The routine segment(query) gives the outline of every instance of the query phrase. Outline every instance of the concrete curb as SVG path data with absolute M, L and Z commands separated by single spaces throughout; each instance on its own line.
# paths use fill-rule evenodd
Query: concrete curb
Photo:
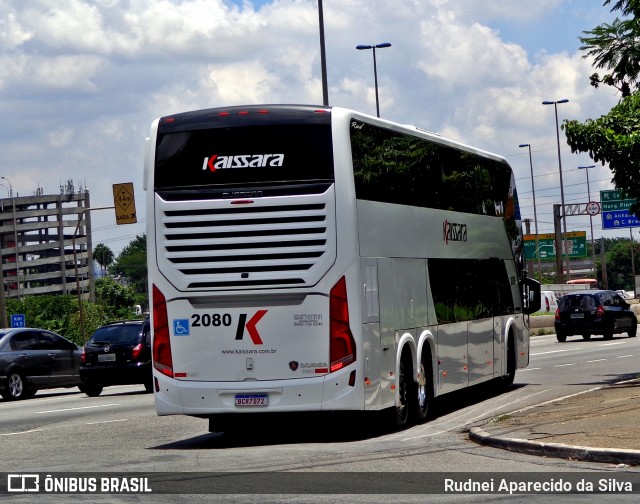
M 526 454 L 583 461 L 620 464 L 635 465 L 640 465 L 640 450 L 598 448 L 568 445 L 560 443 L 545 443 L 523 439 L 492 436 L 479 427 L 472 427 L 469 433 L 469 439 L 481 445 L 493 447 Z

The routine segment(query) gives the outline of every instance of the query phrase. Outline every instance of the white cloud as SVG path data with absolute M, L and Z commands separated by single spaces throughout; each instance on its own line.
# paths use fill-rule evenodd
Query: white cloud
M 10 12 L 3 15 L 4 19 L 0 19 L 0 47 L 12 49 L 22 44 L 33 36 L 33 32 L 26 30 L 17 20 L 14 12 Z
M 97 206 L 110 204 L 110 184 L 133 180 L 139 185 L 142 171 L 143 142 L 153 118 L 191 109 L 259 102 L 321 103 L 322 99 L 317 9 L 317 0 L 277 0 L 265 3 L 208 0 L 6 0 L 0 6 L 0 111 L 5 119 L 0 128 L 0 146 L 5 160 L 3 171 L 22 194 L 30 194 L 38 181 L 47 192 L 58 192 L 58 181 L 69 179 L 86 182 L 92 191 L 92 203 Z M 518 144 L 528 142 L 534 146 L 534 161 L 540 174 L 548 174 L 551 187 L 557 164 L 553 113 L 541 105 L 542 99 L 571 99 L 561 110 L 561 116 L 582 119 L 605 114 L 618 98 L 610 89 L 589 87 L 590 65 L 573 46 L 557 49 L 549 44 L 576 40 L 584 29 L 595 27 L 600 12 L 606 21 L 610 12 L 597 0 L 394 0 L 323 0 L 330 103 L 376 114 L 371 51 L 355 51 L 355 45 L 390 41 L 393 46 L 377 52 L 381 115 L 403 123 L 411 123 L 507 156 L 526 189 L 529 170 L 528 158 Z M 116 235 L 107 215 L 95 215 L 94 226 Z M 577 158 L 565 149 L 566 166 L 578 165 Z M 144 219 L 141 188 L 136 194 L 139 214 Z M 567 171 L 567 180 L 584 176 Z M 94 239 L 105 242 L 104 234 Z

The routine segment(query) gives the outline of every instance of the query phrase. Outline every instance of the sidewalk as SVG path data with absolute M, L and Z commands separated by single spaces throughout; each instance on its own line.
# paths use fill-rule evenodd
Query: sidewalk
M 471 440 L 480 444 L 523 453 L 576 460 L 633 465 L 640 465 L 640 377 L 635 379 L 590 390 L 586 392 L 551 401 L 497 418 L 482 426 L 472 428 L 469 434 Z

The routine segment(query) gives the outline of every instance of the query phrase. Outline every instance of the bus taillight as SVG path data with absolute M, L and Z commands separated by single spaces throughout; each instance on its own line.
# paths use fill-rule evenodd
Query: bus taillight
M 153 315 L 154 327 L 153 350 L 153 360 L 154 368 L 166 376 L 173 377 L 173 369 L 169 330 L 166 301 L 165 297 L 157 287 L 153 285 L 152 295 L 153 297 Z
M 356 347 L 354 338 L 349 325 L 349 318 L 347 292 L 345 278 L 341 277 L 339 281 L 334 285 L 330 292 L 330 372 L 334 372 L 346 366 L 355 361 L 356 355 Z

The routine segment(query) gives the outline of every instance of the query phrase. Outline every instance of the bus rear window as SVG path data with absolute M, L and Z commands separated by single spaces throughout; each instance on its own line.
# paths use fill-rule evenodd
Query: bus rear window
M 156 150 L 155 181 L 155 190 L 190 189 L 258 189 L 271 186 L 330 182 L 334 181 L 331 130 L 329 124 L 278 124 L 274 125 L 249 125 L 238 127 L 225 127 L 187 131 L 176 131 L 158 135 Z

